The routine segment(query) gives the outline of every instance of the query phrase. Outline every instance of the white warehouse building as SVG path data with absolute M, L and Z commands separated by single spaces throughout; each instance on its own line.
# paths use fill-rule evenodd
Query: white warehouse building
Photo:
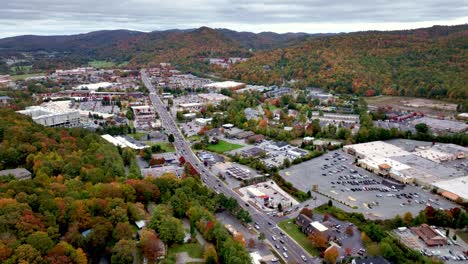
M 39 106 L 32 106 L 25 109 L 17 112 L 32 117 L 33 121 L 39 124 L 49 127 L 75 127 L 79 126 L 80 122 L 80 112 L 76 110 L 75 111 L 71 111 L 57 112 L 50 109 Z

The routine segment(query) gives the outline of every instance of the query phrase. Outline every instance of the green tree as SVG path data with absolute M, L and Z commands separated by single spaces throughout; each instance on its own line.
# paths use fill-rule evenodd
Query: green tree
M 429 127 L 424 123 L 420 123 L 416 125 L 415 128 L 417 132 L 418 133 L 425 134 L 429 132 Z
M 114 229 L 112 235 L 116 242 L 117 241 L 125 239 L 123 240 L 130 240 L 135 232 L 130 224 L 126 222 L 120 222 L 119 224 L 118 222 Z
M 127 119 L 130 120 L 134 120 L 134 114 L 132 109 L 130 108 L 128 108 L 126 114 Z
M 135 241 L 129 240 L 121 240 L 116 243 L 112 250 L 111 264 L 133 264 L 134 262 L 134 256 L 136 256 L 136 245 Z
M 218 258 L 216 250 L 213 244 L 209 244 L 209 243 L 205 245 L 203 257 L 204 257 L 205 261 L 206 264 L 214 264 L 218 263 Z
M 173 143 L 175 140 L 175 138 L 173 134 L 169 134 L 168 139 L 169 142 Z
M 170 216 L 163 218 L 159 227 L 158 232 L 160 236 L 160 239 L 166 243 L 170 244 L 177 243 L 181 243 L 183 240 L 185 236 L 183 225 L 181 220 L 171 216 Z
M 14 253 L 15 254 L 11 257 L 16 261 L 11 263 L 23 263 L 36 264 L 40 264 L 44 263 L 44 262 L 41 256 L 41 253 L 29 244 L 24 244 L 15 249 Z
M 54 242 L 50 238 L 46 232 L 43 232 L 39 231 L 32 234 L 27 237 L 26 242 L 33 247 L 43 254 L 45 254 L 54 246 Z

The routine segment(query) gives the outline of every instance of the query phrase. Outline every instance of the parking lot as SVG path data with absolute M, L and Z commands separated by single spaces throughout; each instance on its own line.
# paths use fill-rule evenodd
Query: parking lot
M 402 215 L 406 212 L 411 212 L 414 216 L 428 205 L 438 208 L 451 208 L 456 206 L 455 204 L 418 187 L 410 185 L 406 185 L 400 190 L 398 185 L 396 186 L 382 184 L 383 178 L 354 165 L 354 157 L 339 150 L 336 150 L 306 162 L 291 167 L 280 172 L 281 176 L 291 183 L 297 188 L 305 192 L 310 191 L 315 184 L 319 192 L 350 205 L 350 210 L 363 213 L 370 218 L 380 218 L 385 219 L 395 217 L 397 214 Z M 357 207 L 357 209 L 352 210 L 351 207 Z
M 422 254 L 428 256 L 433 256 L 437 257 L 441 259 L 446 263 L 466 263 L 468 259 L 464 256 L 463 251 L 466 250 L 464 246 L 459 244 L 464 242 L 462 241 L 454 241 L 449 238 L 448 241 L 448 245 L 437 247 L 430 247 L 426 246 L 424 242 L 408 229 L 401 230 L 394 230 L 393 234 L 394 233 L 405 245 L 418 251 Z M 441 229 L 437 229 L 442 233 L 445 233 L 445 230 Z
M 302 156 L 306 155 L 308 152 L 304 150 L 292 146 L 288 144 L 281 144 L 281 142 L 263 141 L 261 143 L 235 150 L 230 153 L 232 154 L 236 153 L 243 154 L 249 149 L 254 148 L 262 149 L 266 156 L 259 159 L 268 167 L 281 167 L 285 159 L 289 159 L 291 162 L 295 159 Z
M 249 186 L 238 189 L 238 192 L 242 195 L 241 198 L 247 203 L 256 207 L 260 210 L 267 212 L 273 213 L 278 211 L 278 204 L 281 204 L 283 210 L 299 204 L 296 200 L 284 191 L 273 181 L 270 180 L 268 181 Z
M 194 121 L 190 121 L 190 122 L 179 123 L 181 130 L 187 137 L 198 135 L 198 132 L 204 127 L 199 125 Z

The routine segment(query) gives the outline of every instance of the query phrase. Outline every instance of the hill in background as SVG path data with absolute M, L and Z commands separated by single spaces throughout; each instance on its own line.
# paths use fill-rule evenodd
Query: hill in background
M 467 65 L 468 25 L 436 26 L 429 28 L 401 31 L 373 31 L 342 34 L 317 34 L 295 33 L 278 34 L 270 32 L 254 33 L 202 27 L 197 29 L 157 31 L 147 33 L 123 30 L 93 32 L 85 34 L 65 36 L 23 36 L 0 39 L 0 56 L 4 58 L 14 56 L 22 58 L 24 52 L 33 54 L 32 68 L 36 71 L 84 65 L 93 60 L 105 60 L 119 64 L 125 62 L 128 67 L 150 66 L 162 62 L 170 62 L 182 69 L 198 73 L 217 72 L 227 78 L 260 84 L 282 84 L 286 81 L 295 80 L 294 85 L 300 87 L 317 86 L 340 92 L 368 95 L 382 94 L 454 99 L 468 98 L 468 90 L 466 86 L 468 75 Z M 249 57 L 249 61 L 240 63 L 226 70 L 210 66 L 203 58 L 212 57 L 233 57 Z

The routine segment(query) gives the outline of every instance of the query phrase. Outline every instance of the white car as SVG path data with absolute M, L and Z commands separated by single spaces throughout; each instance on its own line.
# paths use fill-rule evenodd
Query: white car
M 301 255 L 302 260 L 306 262 L 307 260 L 307 258 L 303 255 Z
M 288 258 L 288 254 L 285 252 L 284 251 L 282 255 L 286 258 Z
M 276 262 L 280 260 L 277 258 L 273 258 L 272 257 L 271 262 Z

